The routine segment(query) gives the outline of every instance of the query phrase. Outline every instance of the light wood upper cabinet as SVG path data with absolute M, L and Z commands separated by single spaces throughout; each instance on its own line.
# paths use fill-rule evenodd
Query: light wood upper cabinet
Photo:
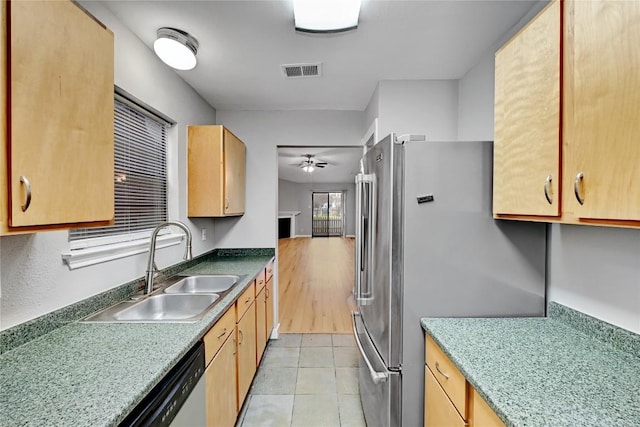
M 570 196 L 566 198 L 566 210 L 581 218 L 624 220 L 640 220 L 640 1 L 572 1 L 566 3 L 566 26 L 572 30 L 566 33 L 564 52 L 565 56 L 564 83 L 565 90 L 563 139 L 566 158 L 565 169 L 566 178 L 565 187 Z M 578 196 L 584 200 L 582 205 L 577 201 Z M 578 195 L 574 195 L 574 184 L 577 188 Z M 575 178 L 581 173 L 583 178 Z
M 245 207 L 245 189 L 246 149 L 244 143 L 223 126 L 217 125 L 207 126 L 188 126 L 188 217 L 218 217 L 243 215 Z
M 1 70 L 2 94 L 3 126 L 0 144 L 0 166 L 4 171 L 0 173 L 1 205 L 0 233 L 5 234 L 16 231 L 106 224 L 114 218 L 114 34 L 71 1 L 14 1 L 2 3 L 3 25 L 2 59 L 6 67 Z M 11 50 L 9 57 L 3 37 L 8 39 Z
M 495 149 L 494 158 L 494 216 L 498 218 L 629 227 L 640 227 L 640 77 L 640 2 L 596 0 L 591 1 L 555 0 L 496 54 Z M 555 68 L 558 55 L 551 47 L 560 46 L 562 66 L 559 74 Z M 545 181 L 547 176 L 552 177 L 546 186 L 550 202 L 545 197 Z M 559 112 L 557 99 L 557 87 L 561 89 Z
M 228 337 L 210 364 L 205 371 L 206 391 L 206 405 L 207 427 L 234 427 L 237 415 L 236 390 L 236 348 L 235 333 Z
M 500 214 L 559 215 L 560 202 L 560 33 L 561 23 L 560 2 L 555 0 L 496 53 L 495 68 L 494 187 L 493 211 Z

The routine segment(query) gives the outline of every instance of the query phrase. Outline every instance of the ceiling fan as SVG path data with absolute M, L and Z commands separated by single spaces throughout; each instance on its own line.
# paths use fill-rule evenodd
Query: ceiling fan
M 310 173 L 316 168 L 322 168 L 327 167 L 328 163 L 323 161 L 313 160 L 314 155 L 310 154 L 307 154 L 303 156 L 307 158 L 306 159 L 302 161 L 303 162 L 299 165 L 305 172 Z

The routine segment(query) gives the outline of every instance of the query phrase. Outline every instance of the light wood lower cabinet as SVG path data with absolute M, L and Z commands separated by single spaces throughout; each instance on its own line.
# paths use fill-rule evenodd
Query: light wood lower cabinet
M 236 327 L 237 331 L 237 381 L 238 385 L 237 394 L 237 406 L 238 410 L 241 408 L 249 389 L 256 371 L 256 317 L 255 302 L 253 302 L 238 322 Z
M 207 366 L 205 375 L 207 407 L 207 427 L 234 427 L 237 415 L 245 400 L 266 346 L 273 323 L 272 301 L 268 296 L 273 283 L 270 279 L 265 286 L 265 274 L 269 273 L 266 267 L 258 276 L 258 281 L 254 280 L 227 311 L 209 330 L 203 338 L 205 346 L 205 358 Z M 256 284 L 261 278 L 262 286 L 255 298 Z M 272 326 L 268 329 L 269 321 Z
M 446 426 L 455 427 L 464 427 L 465 423 L 453 404 L 449 399 L 447 395 L 433 375 L 428 367 L 425 367 L 425 427 L 442 427 Z
M 266 337 L 268 341 L 274 328 L 275 324 L 274 313 L 274 309 L 273 280 L 272 278 L 267 281 L 265 288 L 266 317 Z
M 237 386 L 236 381 L 236 340 L 234 335 L 230 335 L 226 340 L 205 371 L 206 393 L 206 405 L 207 427 L 234 427 L 237 414 L 236 390 Z
M 268 336 L 267 338 L 266 317 L 266 289 L 263 287 L 256 297 L 256 365 L 259 365 L 262 356 L 266 347 Z
M 472 419 L 473 423 L 472 425 L 476 427 L 505 427 L 504 423 L 500 419 L 482 398 L 475 389 L 472 389 L 472 395 L 470 398 L 470 402 L 471 410 L 473 415 Z
M 442 350 L 429 335 L 425 333 L 425 381 L 424 426 L 429 427 L 469 426 L 474 427 L 506 427 L 501 420 L 463 376 Z

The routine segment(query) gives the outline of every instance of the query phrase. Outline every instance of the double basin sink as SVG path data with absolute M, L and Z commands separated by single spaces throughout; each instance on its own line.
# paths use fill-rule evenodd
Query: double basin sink
M 86 318 L 84 322 L 194 322 L 203 318 L 221 297 L 225 294 L 240 280 L 240 276 L 232 275 L 193 275 L 169 280 L 163 283 L 160 290 L 151 295 L 119 303 Z

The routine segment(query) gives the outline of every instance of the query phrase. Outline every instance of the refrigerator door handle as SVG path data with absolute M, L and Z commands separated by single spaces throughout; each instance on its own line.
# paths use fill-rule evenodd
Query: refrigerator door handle
M 360 297 L 360 293 L 362 280 L 362 272 L 364 267 L 363 262 L 363 250 L 362 245 L 363 229 L 362 206 L 362 195 L 363 183 L 362 178 L 363 174 L 359 174 L 355 177 L 356 187 L 356 225 L 355 229 L 356 233 L 355 239 L 356 241 L 355 274 L 354 291 L 353 293 L 356 300 Z
M 352 324 L 354 336 L 359 351 L 363 358 L 366 364 L 370 374 L 372 380 L 374 384 L 378 384 L 382 382 L 387 382 L 389 375 L 389 371 L 385 369 L 385 370 L 381 372 L 375 370 L 371 362 L 367 356 L 361 343 L 358 333 L 356 323 L 356 317 L 361 315 L 360 313 L 352 312 Z
M 366 305 L 372 299 L 372 294 L 370 285 L 371 267 L 373 259 L 373 255 L 372 250 L 374 246 L 373 237 L 374 216 L 375 194 L 375 176 L 372 174 L 358 174 L 356 177 L 356 216 L 357 220 L 356 229 L 356 263 L 354 297 L 359 305 Z

